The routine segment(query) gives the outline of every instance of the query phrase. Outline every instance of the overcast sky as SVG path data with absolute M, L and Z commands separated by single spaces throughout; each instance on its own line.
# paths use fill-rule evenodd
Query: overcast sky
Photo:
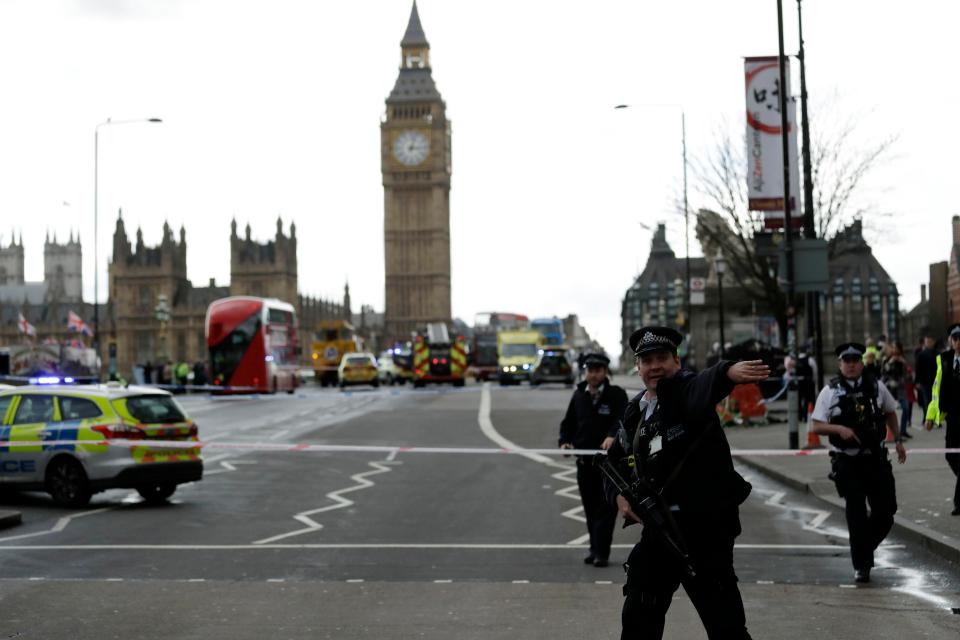
M 28 280 L 42 280 L 42 243 L 47 229 L 63 238 L 73 227 L 84 239 L 84 297 L 93 300 L 94 128 L 102 121 L 158 117 L 164 123 L 116 125 L 99 129 L 100 299 L 106 298 L 106 268 L 118 207 L 131 236 L 140 224 L 147 244 L 159 242 L 163 220 L 187 229 L 189 278 L 197 285 L 229 282 L 229 221 L 250 222 L 256 239 L 273 237 L 277 216 L 297 224 L 300 290 L 338 299 L 348 278 L 354 303 L 383 307 L 383 214 L 379 124 L 400 63 L 400 43 L 410 12 L 410 0 L 100 0 L 0 0 L 0 176 L 0 233 L 5 246 L 14 227 L 26 244 Z M 683 227 L 672 207 L 682 176 L 679 107 L 643 107 L 645 103 L 676 103 L 686 110 L 689 155 L 703 156 L 724 126 L 739 140 L 744 116 L 743 56 L 777 54 L 775 0 L 572 1 L 422 0 L 417 5 L 431 49 L 433 75 L 453 125 L 453 171 L 451 199 L 453 313 L 469 322 L 479 310 L 518 311 L 532 316 L 575 313 L 610 352 L 619 353 L 620 305 L 624 292 L 646 261 L 651 234 L 644 226 L 667 221 L 669 242 L 683 255 Z M 823 118 L 865 116 L 858 132 L 865 143 L 897 133 L 896 157 L 868 179 L 860 201 L 897 214 L 867 237 L 901 290 L 903 309 L 915 305 L 930 262 L 948 259 L 951 215 L 960 213 L 954 194 L 956 130 L 943 126 L 959 97 L 953 61 L 960 4 L 931 0 L 808 0 L 804 2 L 809 91 L 813 106 L 836 94 Z M 796 52 L 796 3 L 785 0 L 787 50 Z M 691 184 L 691 208 L 704 205 Z M 620 102 L 636 107 L 614 112 Z

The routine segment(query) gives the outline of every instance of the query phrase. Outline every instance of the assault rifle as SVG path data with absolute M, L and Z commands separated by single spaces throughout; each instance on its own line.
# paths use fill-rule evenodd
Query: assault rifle
M 626 481 L 606 455 L 598 453 L 595 462 L 601 471 L 606 477 L 626 499 L 634 513 L 639 517 L 644 527 L 657 535 L 680 564 L 681 568 L 688 577 L 692 578 L 696 575 L 678 528 L 664 500 L 648 483 L 641 479 L 631 484 Z

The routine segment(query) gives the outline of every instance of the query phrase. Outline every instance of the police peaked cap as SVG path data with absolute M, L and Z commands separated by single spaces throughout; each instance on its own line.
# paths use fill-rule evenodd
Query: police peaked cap
M 638 356 L 657 351 L 665 350 L 675 353 L 683 341 L 683 337 L 681 333 L 672 328 L 660 326 L 648 326 L 635 330 L 629 338 L 629 345 L 634 354 Z
M 846 343 L 843 343 L 836 347 L 835 352 L 838 358 L 842 358 L 846 356 L 853 356 L 862 357 L 866 351 L 866 347 L 861 343 L 850 342 Z
M 957 323 L 950 326 L 948 330 L 949 337 L 960 337 L 960 323 Z
M 597 367 L 601 366 L 609 368 L 610 360 L 605 354 L 592 352 L 586 354 L 583 360 L 583 367 Z

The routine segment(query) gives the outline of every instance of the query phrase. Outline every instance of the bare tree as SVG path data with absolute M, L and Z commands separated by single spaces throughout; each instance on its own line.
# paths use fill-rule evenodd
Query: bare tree
M 765 304 L 778 321 L 782 342 L 786 335 L 788 301 L 778 279 L 776 258 L 758 254 L 757 236 L 763 228 L 763 213 L 749 210 L 747 205 L 746 144 L 745 133 L 735 145 L 730 134 L 731 127 L 725 126 L 717 133 L 714 145 L 705 156 L 694 158 L 691 164 L 692 184 L 705 205 L 697 214 L 696 231 L 706 256 L 711 259 L 720 249 L 730 265 L 731 276 L 750 296 Z M 818 237 L 829 239 L 853 219 L 876 213 L 870 205 L 864 205 L 858 197 L 866 177 L 878 166 L 890 158 L 896 135 L 863 144 L 859 144 L 857 124 L 861 119 L 823 121 L 812 118 L 817 127 L 812 130 L 811 157 L 814 191 L 814 218 Z

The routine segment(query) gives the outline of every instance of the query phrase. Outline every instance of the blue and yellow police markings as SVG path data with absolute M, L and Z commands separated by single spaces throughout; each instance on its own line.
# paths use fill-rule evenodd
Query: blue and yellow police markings
M 43 441 L 69 441 L 66 443 L 47 445 L 42 445 L 43 451 L 55 451 L 59 450 L 72 451 L 76 451 L 76 446 L 72 441 L 77 440 L 81 424 L 80 420 L 65 422 L 53 424 L 48 424 L 46 429 L 41 434 Z

